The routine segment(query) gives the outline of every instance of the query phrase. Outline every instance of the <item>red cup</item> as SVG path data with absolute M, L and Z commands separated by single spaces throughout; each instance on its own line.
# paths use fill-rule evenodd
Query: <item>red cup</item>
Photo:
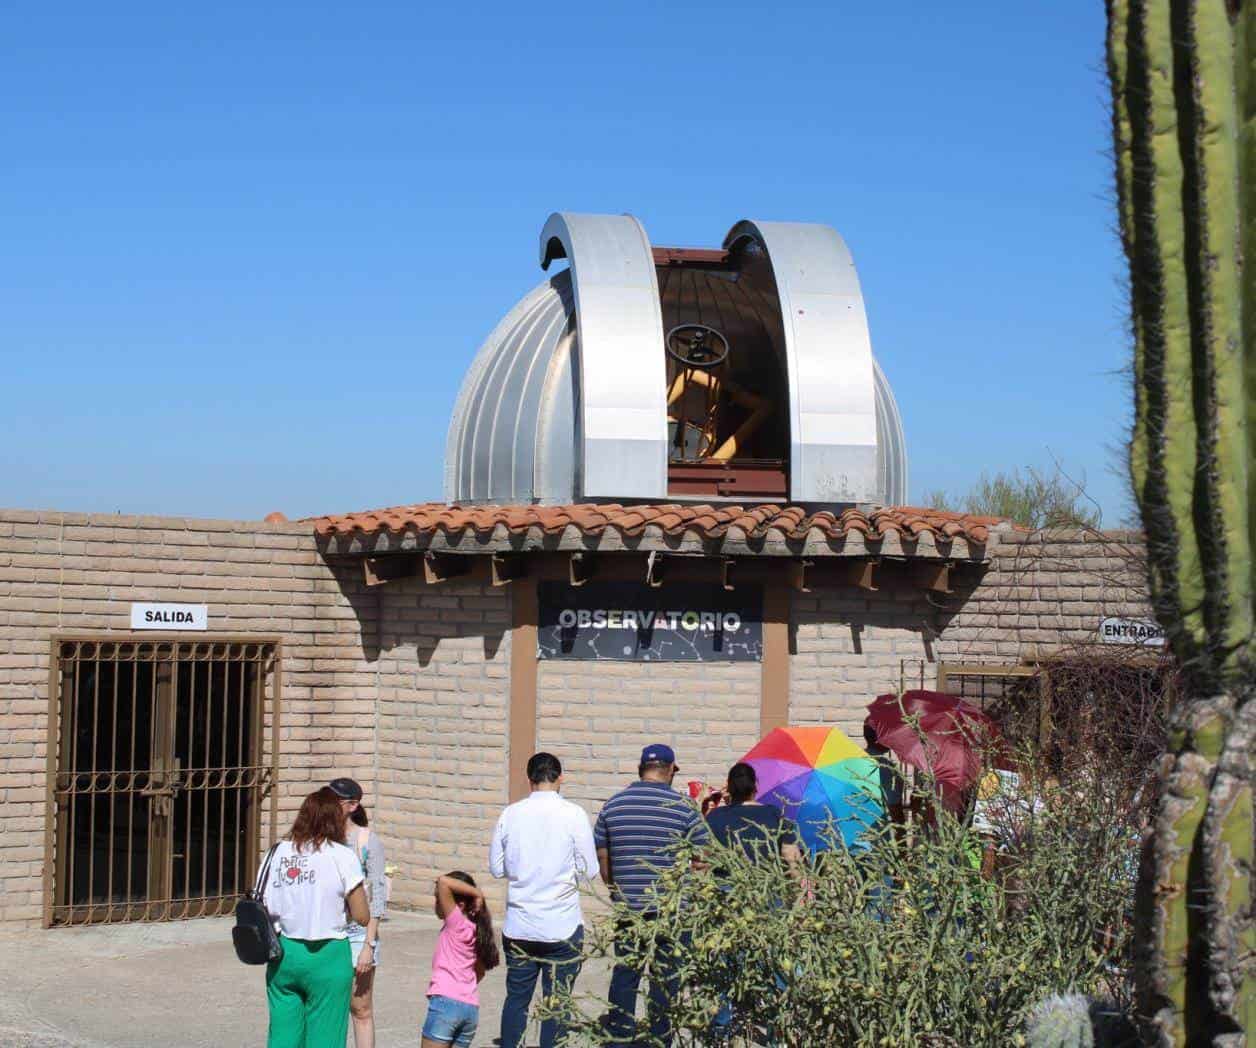
M 690 798 L 696 800 L 700 796 L 705 784 L 697 780 L 689 780 L 687 784 Z

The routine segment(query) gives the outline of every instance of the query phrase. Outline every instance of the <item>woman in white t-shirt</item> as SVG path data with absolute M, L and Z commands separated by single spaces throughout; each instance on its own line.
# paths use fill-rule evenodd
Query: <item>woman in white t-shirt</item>
M 353 970 L 347 932 L 350 918 L 364 925 L 370 918 L 360 861 L 343 842 L 344 825 L 340 799 L 326 786 L 305 798 L 288 837 L 278 844 L 272 859 L 264 896 L 265 904 L 276 921 L 284 951 L 281 960 L 268 965 L 266 979 L 270 1019 L 267 1048 L 345 1048 Z

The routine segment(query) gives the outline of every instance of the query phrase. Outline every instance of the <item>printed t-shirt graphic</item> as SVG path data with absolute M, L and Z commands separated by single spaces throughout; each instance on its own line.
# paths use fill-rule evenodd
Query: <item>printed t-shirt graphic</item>
M 360 862 L 351 849 L 338 843 L 326 842 L 320 847 L 297 850 L 290 841 L 282 841 L 275 852 L 265 892 L 265 904 L 276 919 L 281 933 L 289 938 L 313 941 L 346 937 L 348 921 L 344 899 L 349 892 L 363 881 Z

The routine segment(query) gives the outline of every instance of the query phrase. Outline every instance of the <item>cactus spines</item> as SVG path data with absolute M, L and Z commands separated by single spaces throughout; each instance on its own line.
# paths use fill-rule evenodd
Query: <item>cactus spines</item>
M 1029 1014 L 1026 1024 L 1026 1039 L 1028 1048 L 1094 1048 L 1095 1038 L 1088 999 L 1079 995 L 1052 995 L 1038 1003 Z
M 1238 115 L 1234 70 L 1236 37 L 1222 0 L 1110 0 L 1109 62 L 1113 82 L 1119 204 L 1123 238 L 1131 268 L 1132 317 L 1135 330 L 1136 419 L 1131 458 L 1132 476 L 1148 535 L 1154 597 L 1165 616 L 1186 671 L 1210 689 L 1251 655 L 1253 512 L 1249 501 L 1251 378 L 1244 373 L 1245 349 L 1241 304 Z
M 1146 849 L 1139 905 L 1141 1002 L 1155 1036 L 1164 1044 L 1238 1045 L 1256 1033 L 1256 930 L 1253 925 L 1252 751 L 1256 744 L 1256 656 L 1253 648 L 1256 530 L 1256 283 L 1243 260 L 1256 258 L 1256 0 L 1107 0 L 1107 45 L 1121 238 L 1129 264 L 1136 400 L 1129 466 L 1148 542 L 1149 578 L 1153 602 L 1188 683 L 1176 710 L 1157 813 Z

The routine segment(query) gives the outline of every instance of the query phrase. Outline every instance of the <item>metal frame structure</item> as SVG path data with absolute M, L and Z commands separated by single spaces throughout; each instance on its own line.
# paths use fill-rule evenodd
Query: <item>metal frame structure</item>
M 545 270 L 557 257 L 569 259 L 574 289 L 580 358 L 577 442 L 581 450 L 579 492 L 581 498 L 617 497 L 663 499 L 667 493 L 666 375 L 660 297 L 651 245 L 641 223 L 635 217 L 558 212 L 550 216 L 540 234 L 540 265 Z
M 971 677 L 982 681 L 983 687 L 980 706 L 985 707 L 984 684 L 986 680 L 1037 680 L 1039 705 L 1038 732 L 1038 743 L 1043 746 L 1048 742 L 1051 732 L 1051 696 L 1050 675 L 1045 666 L 1036 664 L 960 663 L 939 662 L 937 669 L 936 687 L 939 692 L 950 693 L 948 687 L 953 677 Z
M 452 503 L 513 504 L 627 500 L 768 499 L 825 504 L 902 504 L 907 498 L 907 453 L 898 407 L 885 376 L 872 357 L 863 299 L 853 261 L 841 237 L 826 225 L 739 221 L 728 234 L 725 250 L 653 247 L 635 217 L 562 213 L 551 215 L 540 235 L 541 266 L 565 257 L 571 264 L 528 293 L 490 333 L 468 369 L 452 414 L 446 442 L 445 500 Z M 723 302 L 740 323 L 758 324 L 782 360 L 784 388 L 770 391 L 773 415 L 788 432 L 779 453 L 738 451 L 726 461 L 670 462 L 668 432 L 668 380 L 664 322 L 667 274 L 689 276 L 687 301 L 703 324 L 707 305 Z
M 985 686 L 988 681 L 1034 681 L 1037 690 L 1038 714 L 1036 728 L 1038 745 L 1044 747 L 1050 742 L 1060 719 L 1067 716 L 1068 689 L 1067 678 L 1061 683 L 1061 674 L 1067 674 L 1077 665 L 1100 666 L 1163 673 L 1163 701 L 1172 704 L 1174 681 L 1171 669 L 1173 662 L 1161 653 L 1106 648 L 1095 644 L 1084 652 L 1074 649 L 1027 657 L 1017 663 L 981 662 L 942 662 L 937 665 L 936 689 L 971 700 L 975 698 L 984 706 L 987 699 Z M 982 694 L 975 696 L 962 689 L 952 690 L 957 679 L 974 679 L 980 682 Z
M 282 642 L 281 638 L 151 633 L 55 634 L 50 647 L 43 920 L 44 926 L 181 919 L 226 913 L 250 883 L 257 862 L 263 802 L 268 800 L 271 836 L 277 831 L 280 717 L 282 692 Z M 136 822 L 145 836 L 142 864 L 137 863 Z M 126 847 L 119 851 L 121 805 L 125 804 Z M 175 883 L 177 859 L 182 859 L 182 884 Z M 194 842 L 200 853 L 200 871 L 194 870 Z M 129 666 L 129 684 L 122 687 L 123 666 Z M 78 839 L 86 828 L 86 855 Z M 103 850 L 103 872 L 97 868 L 98 852 Z M 90 734 L 90 757 L 82 747 Z M 216 813 L 217 837 L 210 837 Z M 176 834 L 181 813 L 182 841 Z
M 820 224 L 742 221 L 733 226 L 723 242 L 726 249 L 734 251 L 743 240 L 759 244 L 771 263 L 779 297 L 787 363 L 790 430 L 789 496 L 796 502 L 863 503 L 879 500 L 877 485 L 877 412 L 871 344 L 862 294 L 851 253 L 835 230 Z

